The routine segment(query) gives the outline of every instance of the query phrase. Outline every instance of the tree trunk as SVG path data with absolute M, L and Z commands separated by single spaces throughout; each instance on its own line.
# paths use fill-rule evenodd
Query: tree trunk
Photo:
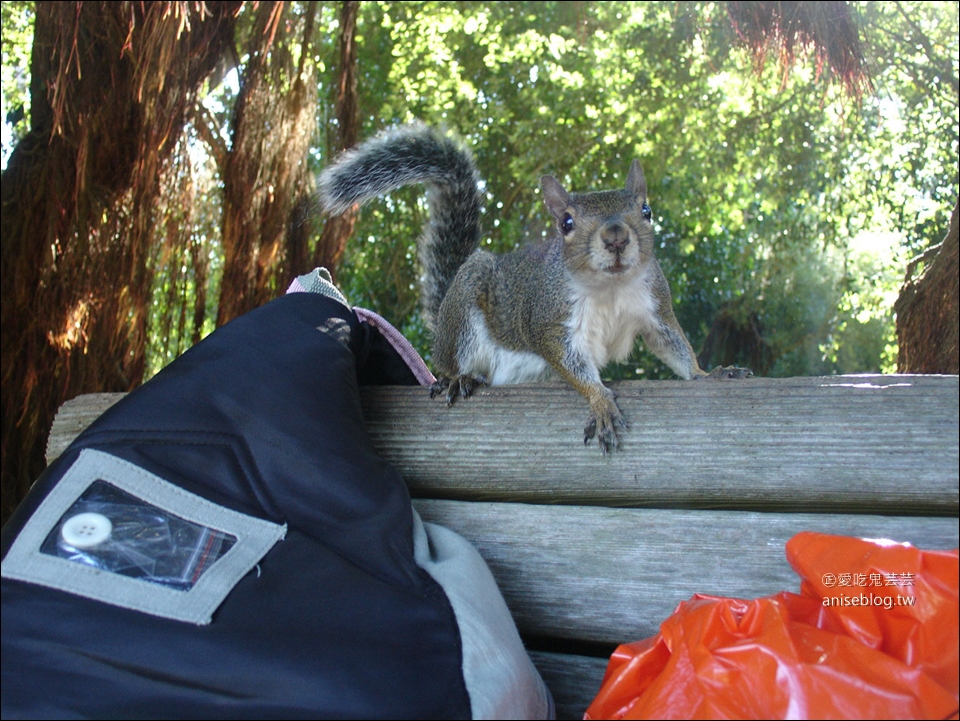
M 898 373 L 960 374 L 960 350 L 958 346 L 958 320 L 960 264 L 958 258 L 958 206 L 954 207 L 948 232 L 941 245 L 927 252 L 934 256 L 918 279 L 912 279 L 918 260 L 925 260 L 924 255 L 908 267 L 904 285 L 895 306 L 899 346 Z
M 342 3 L 340 22 L 340 34 L 338 42 L 339 71 L 336 89 L 335 111 L 338 122 L 338 129 L 335 150 L 340 151 L 353 147 L 359 141 L 360 122 L 357 77 L 357 52 L 355 43 L 359 2 L 351 0 Z M 327 218 L 316 249 L 315 265 L 326 267 L 335 279 L 337 268 L 342 258 L 347 242 L 353 231 L 356 220 L 355 212 L 349 211 L 343 215 Z
M 189 3 L 37 2 L 31 68 L 31 130 L 15 150 L 2 177 L 2 330 L 2 470 L 0 511 L 5 520 L 43 468 L 44 441 L 57 407 L 66 399 L 91 391 L 128 390 L 140 382 L 144 368 L 146 313 L 150 284 L 147 261 L 154 222 L 151 206 L 158 193 L 157 178 L 181 131 L 186 106 L 231 39 L 238 2 L 204 5 Z
M 297 248 L 303 240 L 296 235 L 305 224 L 297 222 L 300 199 L 310 192 L 307 155 L 316 120 L 317 94 L 312 50 L 315 4 L 309 3 L 304 17 L 295 17 L 292 3 L 261 3 L 239 95 L 234 109 L 232 145 L 223 168 L 224 194 L 223 227 L 224 266 L 217 322 L 218 326 L 261 305 L 283 291 L 293 275 L 306 271 L 288 266 L 287 257 L 290 244 Z M 285 23 L 302 23 L 300 37 L 277 29 Z M 291 49 L 299 43 L 301 60 L 296 64 Z

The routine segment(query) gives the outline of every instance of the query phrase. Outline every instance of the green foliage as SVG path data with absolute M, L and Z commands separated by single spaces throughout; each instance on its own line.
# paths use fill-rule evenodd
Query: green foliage
M 538 196 L 538 176 L 550 172 L 575 191 L 622 185 L 631 158 L 639 157 L 645 168 L 660 238 L 659 258 L 672 287 L 678 316 L 695 347 L 701 347 L 719 313 L 754 326 L 768 355 L 762 372 L 775 375 L 891 370 L 895 355 L 892 307 L 908 256 L 942 237 L 957 189 L 956 95 L 932 66 L 957 56 L 956 7 L 938 3 L 902 4 L 866 4 L 858 8 L 870 38 L 868 49 L 879 93 L 857 104 L 806 65 L 785 71 L 769 65 L 758 77 L 746 52 L 736 49 L 723 6 L 711 3 L 472 3 L 365 3 L 359 43 L 366 131 L 416 118 L 453 128 L 471 143 L 487 185 L 486 244 L 501 252 L 553 231 Z M 424 211 L 420 194 L 405 191 L 365 210 L 340 275 L 350 296 L 381 311 L 407 331 L 421 328 L 415 311 L 417 279 L 415 243 Z M 621 368 L 607 369 L 611 377 L 670 377 L 670 371 L 647 353 Z M 426 354 L 427 338 L 418 331 L 414 340 Z
M 222 235 L 224 191 L 223 170 L 236 138 L 236 128 L 232 126 L 236 102 L 252 56 L 260 48 L 270 6 L 245 5 L 241 10 L 234 38 L 238 63 L 226 66 L 210 80 L 185 130 L 176 154 L 165 173 L 158 214 L 159 236 L 162 240 L 150 262 L 153 273 L 152 307 L 149 319 L 148 378 L 215 328 L 225 260 Z M 300 67 L 312 64 L 325 71 L 335 44 L 336 8 L 300 2 L 287 4 L 279 23 L 287 32 L 277 33 L 264 60 L 274 84 L 287 101 L 294 90 L 294 74 Z M 316 127 L 312 143 L 318 150 L 307 157 L 316 172 L 322 165 L 323 137 Z M 308 57 L 303 57 L 304 28 L 312 8 L 315 12 L 313 19 L 319 29 L 312 34 Z M 290 279 L 285 277 L 270 278 L 278 293 L 283 291 Z
M 2 26 L 2 73 L 0 84 L 3 99 L 2 108 L 3 136 L 2 163 L 4 167 L 15 144 L 25 135 L 29 128 L 30 100 L 30 59 L 33 31 L 33 3 L 15 0 L 0 3 L 0 20 Z
M 486 184 L 485 245 L 499 253 L 554 232 L 539 196 L 539 177 L 549 172 L 573 191 L 621 186 L 634 156 L 643 162 L 660 241 L 657 255 L 671 284 L 677 315 L 704 364 L 749 362 L 769 376 L 893 370 L 896 356 L 893 307 L 907 262 L 943 237 L 958 191 L 958 5 L 952 2 L 855 3 L 876 92 L 858 101 L 847 97 L 809 62 L 785 70 L 770 63 L 758 73 L 749 54 L 738 48 L 723 4 L 707 2 L 371 2 L 363 2 L 357 39 L 363 136 L 412 119 L 449 126 L 472 146 Z M 426 211 L 420 189 L 407 189 L 364 208 L 338 275 L 349 299 L 386 315 L 429 357 L 429 337 L 419 316 L 416 242 Z M 157 368 L 190 343 L 190 324 L 177 321 L 196 304 L 191 262 L 158 263 L 152 365 Z M 320 39 L 313 50 L 320 73 L 320 111 L 310 167 L 320 170 L 332 157 L 334 56 L 339 7 L 325 3 L 317 14 Z M 197 209 L 180 219 L 174 212 L 163 223 L 189 222 L 207 260 L 207 308 L 215 308 L 220 258 L 216 229 L 221 193 L 216 172 L 195 173 Z M 4 2 L 4 112 L 27 97 L 25 69 L 30 3 Z M 228 144 L 234 90 L 227 84 L 212 88 L 197 119 Z M 610 378 L 660 378 L 673 374 L 642 349 L 626 365 L 606 370 Z M 255 23 L 247 6 L 235 46 L 242 49 Z M 291 39 L 289 52 L 303 52 Z
M 171 163 L 164 175 L 157 214 L 159 242 L 150 261 L 153 272 L 150 311 L 148 317 L 148 344 L 146 378 L 150 377 L 214 329 L 223 265 L 221 241 L 220 207 L 222 203 L 222 187 L 213 158 L 200 150 L 200 141 L 193 126 L 187 125 Z

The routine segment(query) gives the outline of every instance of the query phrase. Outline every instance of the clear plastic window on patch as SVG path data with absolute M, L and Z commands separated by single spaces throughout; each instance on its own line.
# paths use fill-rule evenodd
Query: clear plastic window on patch
M 90 485 L 62 517 L 41 545 L 41 553 L 62 558 L 112 573 L 156 583 L 176 590 L 189 591 L 203 574 L 237 542 L 235 536 L 188 521 L 132 495 L 102 480 L 98 480 Z

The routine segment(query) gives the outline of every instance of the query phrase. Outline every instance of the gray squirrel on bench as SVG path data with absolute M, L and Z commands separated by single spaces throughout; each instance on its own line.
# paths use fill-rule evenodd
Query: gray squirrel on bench
M 421 295 L 425 323 L 434 335 L 433 358 L 440 375 L 430 394 L 445 393 L 448 406 L 459 396 L 467 399 L 477 387 L 562 378 L 586 398 L 591 412 L 583 433 L 584 444 L 596 437 L 602 453 L 616 448 L 627 423 L 610 390 L 601 383 L 600 372 L 610 361 L 623 361 L 631 354 L 638 333 L 652 351 L 683 379 L 748 377 L 749 369 L 717 368 L 709 374 L 703 371 L 674 314 L 669 286 L 654 255 L 653 223 L 644 174 L 637 159 L 632 162 L 624 189 L 570 194 L 549 174 L 540 180 L 545 204 L 557 222 L 557 236 L 498 257 L 479 248 L 481 237 L 480 214 L 483 196 L 473 158 L 462 143 L 422 124 L 415 124 L 387 131 L 343 154 L 319 176 L 318 188 L 321 205 L 336 215 L 384 193 L 414 183 L 427 183 L 430 214 L 418 246 L 424 277 Z

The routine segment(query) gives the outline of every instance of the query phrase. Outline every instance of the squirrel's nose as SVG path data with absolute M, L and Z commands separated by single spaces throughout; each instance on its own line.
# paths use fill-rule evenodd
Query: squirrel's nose
M 601 238 L 606 249 L 612 252 L 622 252 L 629 242 L 629 231 L 622 223 L 611 223 L 604 227 L 601 233 Z

